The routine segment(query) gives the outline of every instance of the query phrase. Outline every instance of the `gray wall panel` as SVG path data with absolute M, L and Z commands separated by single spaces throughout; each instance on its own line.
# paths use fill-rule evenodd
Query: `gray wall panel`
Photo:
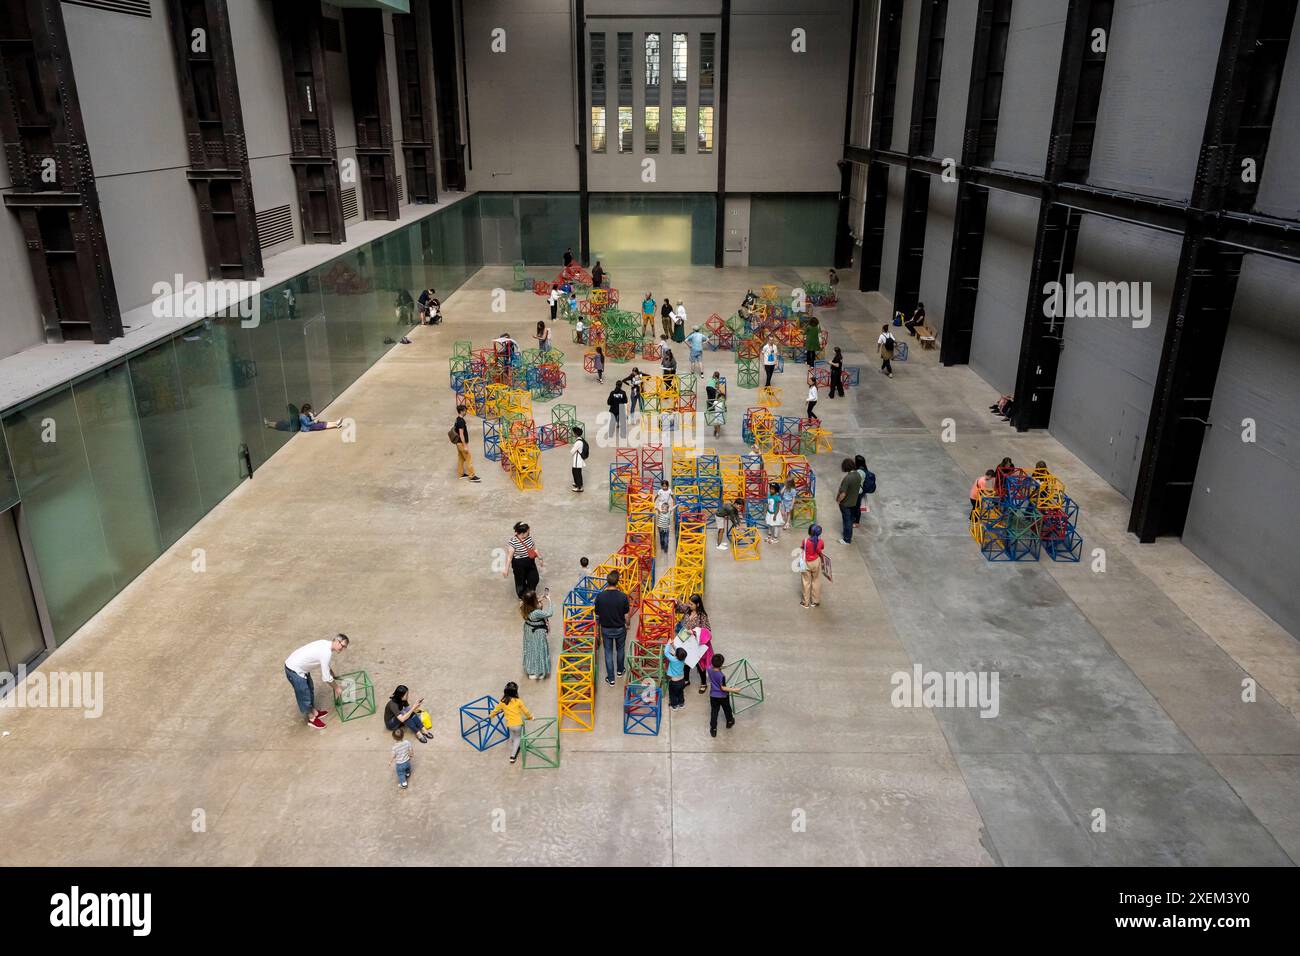
M 3 296 L 4 308 L 0 310 L 0 359 L 44 342 L 44 331 L 28 254 L 18 218 L 7 210 L 0 209 L 0 292 Z
M 894 108 L 893 137 L 889 147 L 905 153 L 908 147 L 910 124 L 910 115 L 913 92 L 922 0 L 905 0 L 900 33 L 900 46 Z
M 1288 218 L 1300 218 L 1300 178 L 1294 174 L 1295 163 L 1300 160 L 1300 17 L 1297 17 L 1292 33 L 1274 117 L 1267 158 L 1262 168 L 1256 206 L 1262 213 Z
M 931 180 L 920 291 L 920 301 L 926 305 L 927 322 L 932 328 L 941 331 L 949 276 L 951 248 L 952 243 L 957 185 L 942 182 L 941 178 L 932 176 Z
M 838 191 L 840 176 L 836 164 L 843 152 L 843 119 L 846 108 L 852 16 L 849 0 L 823 0 L 791 14 L 785 0 L 751 0 L 741 9 L 733 8 L 729 66 L 727 188 L 739 192 Z M 806 30 L 807 53 L 793 53 L 791 32 L 797 27 Z M 784 147 L 772 149 L 774 136 Z
M 1181 244 L 1179 236 L 1086 216 L 1081 225 L 1074 267 L 1075 282 L 1151 282 L 1150 326 L 1135 329 L 1131 319 L 1070 317 L 1065 320 L 1065 342 L 1060 361 L 1050 427 L 1051 433 L 1115 488 L 1131 498 L 1135 490 Z
M 1013 3 L 1005 67 L 998 136 L 993 164 L 997 167 L 1037 174 L 1044 172 L 1068 0 L 1035 0 Z
M 978 4 L 958 2 L 948 4 L 934 151 L 933 155 L 942 158 L 960 159 L 971 70 Z
M 524 6 L 512 0 L 479 0 L 464 4 L 464 30 L 471 168 L 467 178 L 468 190 L 577 190 L 578 169 L 573 122 L 573 53 L 571 39 L 572 18 L 567 0 L 534 0 Z M 494 54 L 491 50 L 491 31 L 498 26 L 506 30 L 507 52 Z
M 1190 198 L 1229 0 L 1120 0 L 1115 5 L 1090 170 L 1089 182 L 1107 187 L 1134 190 L 1177 199 Z M 1199 24 L 1199 29 L 1169 29 L 1169 25 L 1180 20 Z
M 271 156 L 285 157 L 286 166 L 290 147 L 282 68 L 271 0 L 245 0 L 228 4 L 232 41 L 243 109 L 244 130 L 250 159 Z
M 980 289 L 977 301 L 970 357 L 970 366 L 1001 394 L 1011 394 L 1014 390 L 1023 327 L 1030 268 L 1039 203 L 1035 198 L 992 191 L 989 197 L 980 273 Z
M 895 286 L 901 225 L 902 196 L 905 182 L 905 172 L 902 168 L 886 167 L 888 171 L 888 184 L 883 247 L 881 259 L 880 293 L 892 302 L 895 292 Z
M 1300 481 L 1300 312 L 1294 293 L 1300 286 L 1300 266 L 1256 256 L 1245 257 L 1210 413 L 1213 424 L 1204 441 L 1183 542 L 1291 633 L 1300 637 L 1300 592 L 1296 587 L 1296 567 L 1300 552 L 1300 508 L 1295 507 Z M 1242 421 L 1253 418 L 1258 432 L 1254 444 L 1242 441 Z

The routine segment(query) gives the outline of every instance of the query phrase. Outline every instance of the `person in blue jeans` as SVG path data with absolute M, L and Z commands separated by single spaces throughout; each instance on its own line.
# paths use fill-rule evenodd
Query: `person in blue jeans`
M 387 729 L 394 731 L 404 727 L 412 732 L 421 743 L 426 743 L 431 735 L 427 735 L 420 715 L 423 697 L 411 705 L 408 698 L 409 691 L 406 685 L 398 685 L 386 705 L 384 712 L 384 721 Z
M 613 570 L 608 573 L 606 580 L 607 586 L 597 596 L 593 604 L 603 643 L 603 652 L 607 685 L 615 685 L 615 675 L 623 676 L 625 668 L 625 647 L 627 631 L 627 617 L 630 611 L 630 602 L 627 595 L 618 589 L 619 571 Z
M 407 788 L 411 770 L 412 747 L 409 741 L 404 740 L 404 730 L 400 726 L 391 733 L 396 742 L 392 749 L 392 764 L 394 765 L 399 785 L 403 789 Z
M 862 489 L 862 475 L 857 469 L 853 458 L 844 458 L 841 466 L 844 476 L 837 492 L 836 499 L 841 514 L 843 531 L 841 544 L 851 545 L 856 513 Z

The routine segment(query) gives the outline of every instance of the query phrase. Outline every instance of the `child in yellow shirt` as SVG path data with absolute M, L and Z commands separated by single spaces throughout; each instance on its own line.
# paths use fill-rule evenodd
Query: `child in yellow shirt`
M 489 714 L 489 718 L 503 713 L 511 746 L 510 762 L 515 764 L 520 750 L 522 739 L 523 723 L 525 719 L 533 719 L 533 716 L 519 696 L 517 684 L 512 681 L 505 686 L 502 698 Z

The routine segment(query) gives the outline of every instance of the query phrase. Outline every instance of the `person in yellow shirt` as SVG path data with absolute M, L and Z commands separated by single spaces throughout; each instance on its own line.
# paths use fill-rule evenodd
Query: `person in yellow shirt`
M 505 686 L 502 698 L 489 714 L 489 718 L 503 713 L 511 746 L 510 762 L 515 764 L 520 750 L 522 739 L 523 723 L 525 719 L 533 719 L 533 715 L 519 696 L 517 684 L 512 681 Z

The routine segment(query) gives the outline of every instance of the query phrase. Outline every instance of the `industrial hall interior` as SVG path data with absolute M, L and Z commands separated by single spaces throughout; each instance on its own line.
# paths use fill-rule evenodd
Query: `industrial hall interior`
M 1300 24 L 1293 0 L 7 0 L 0 8 L 0 827 L 5 866 L 1283 867 L 1300 863 Z

